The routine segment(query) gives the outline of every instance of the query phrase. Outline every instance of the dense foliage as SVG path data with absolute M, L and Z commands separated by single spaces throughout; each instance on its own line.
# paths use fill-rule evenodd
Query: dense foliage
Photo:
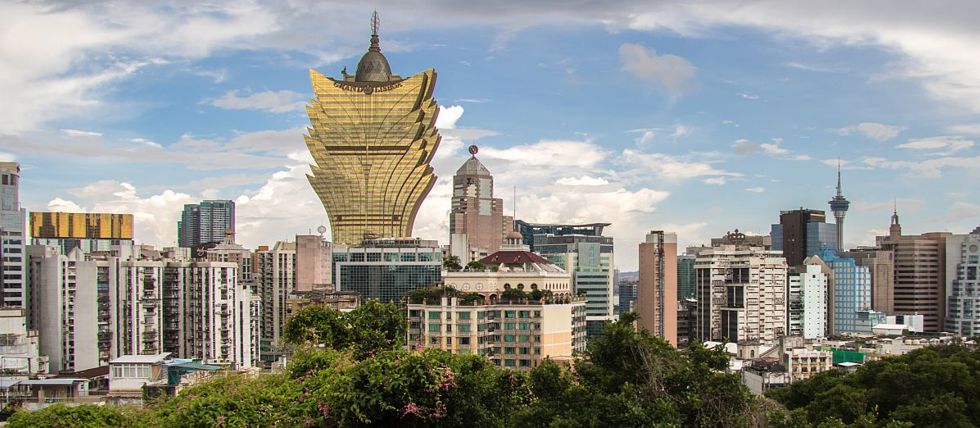
M 177 397 L 139 409 L 85 405 L 74 407 L 55 406 L 33 413 L 17 412 L 9 419 L 9 427 L 62 426 L 177 426 L 438 426 L 517 427 L 766 426 L 779 427 L 910 426 L 908 422 L 928 426 L 970 426 L 978 420 L 977 372 L 980 362 L 976 352 L 951 348 L 929 349 L 869 365 L 855 374 L 833 371 L 770 393 L 770 398 L 753 398 L 735 375 L 724 373 L 729 357 L 719 349 L 708 349 L 697 343 L 680 352 L 661 339 L 633 331 L 634 314 L 606 326 L 604 337 L 591 340 L 586 352 L 573 362 L 546 361 L 528 373 L 502 369 L 480 356 L 451 354 L 438 350 L 403 350 L 404 319 L 395 306 L 370 303 L 347 315 L 316 307 L 304 308 L 288 323 L 286 337 L 298 347 L 285 372 L 256 375 L 229 374 L 184 390 Z
M 775 418 L 784 421 L 791 418 L 791 426 L 815 426 L 833 421 L 858 426 L 926 426 L 961 427 L 980 425 L 980 352 L 960 347 L 923 348 L 905 355 L 868 363 L 853 374 L 837 371 L 822 373 L 808 380 L 795 383 L 788 387 L 770 391 L 767 395 L 794 411 L 789 417 Z

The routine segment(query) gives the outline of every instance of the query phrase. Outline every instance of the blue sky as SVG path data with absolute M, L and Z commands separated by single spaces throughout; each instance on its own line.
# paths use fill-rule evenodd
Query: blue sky
M 617 245 L 617 264 L 626 271 L 636 268 L 636 244 L 652 229 L 676 230 L 682 244 L 698 244 L 734 228 L 765 234 L 781 209 L 825 208 L 833 190 L 837 158 L 843 165 L 845 194 L 852 202 L 845 235 L 848 246 L 867 244 L 886 229 L 894 197 L 907 232 L 968 231 L 980 223 L 980 155 L 974 141 L 980 134 L 980 33 L 972 21 L 980 12 L 972 2 L 949 2 L 942 9 L 880 2 L 697 2 L 577 2 L 486 2 L 420 1 L 379 4 L 382 49 L 396 73 L 406 76 L 435 67 L 443 142 L 433 166 L 440 178 L 417 218 L 416 235 L 446 242 L 451 174 L 466 159 L 465 146 L 479 144 L 480 157 L 496 176 L 497 192 L 511 212 L 513 185 L 517 185 L 517 217 L 531 221 L 610 222 Z M 19 3 L 0 5 L 0 88 L 6 97 L 0 108 L 0 158 L 23 163 L 23 204 L 30 210 L 63 209 L 135 213 L 138 240 L 156 245 L 172 245 L 180 205 L 204 198 L 234 198 L 239 204 L 239 241 L 250 246 L 270 243 L 327 224 L 325 213 L 303 176 L 310 161 L 302 138 L 311 67 L 335 77 L 345 65 L 351 71 L 368 44 L 370 7 L 323 1 L 278 3 L 246 2 L 202 6 L 191 2 L 156 4 L 105 2 L 91 4 Z

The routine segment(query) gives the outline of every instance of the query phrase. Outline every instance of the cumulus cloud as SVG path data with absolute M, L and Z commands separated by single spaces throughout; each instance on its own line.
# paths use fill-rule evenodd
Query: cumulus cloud
M 645 153 L 630 149 L 626 149 L 621 153 L 620 162 L 638 168 L 633 172 L 671 181 L 680 181 L 702 177 L 738 177 L 743 174 L 723 170 L 715 167 L 709 162 L 689 160 L 662 153 Z
M 656 84 L 665 88 L 673 94 L 679 94 L 690 88 L 696 69 L 686 58 L 670 54 L 657 55 L 655 51 L 638 44 L 624 43 L 619 48 L 619 56 L 625 70 L 639 80 Z
M 859 124 L 837 129 L 836 132 L 840 135 L 845 136 L 855 134 L 861 134 L 871 139 L 878 141 L 887 141 L 893 139 L 902 131 L 907 128 L 900 126 L 889 125 L 873 122 L 863 122 Z
M 712 177 L 702 180 L 703 183 L 713 185 L 724 185 L 728 182 L 727 181 L 726 177 L 722 176 L 720 177 Z
M 609 181 L 603 178 L 587 176 L 584 175 L 580 177 L 565 177 L 559 178 L 555 183 L 559 185 L 570 186 L 601 186 L 609 184 Z
M 908 142 L 895 146 L 899 148 L 910 150 L 922 150 L 941 151 L 948 155 L 974 146 L 974 141 L 957 136 L 936 136 L 932 137 L 919 139 L 910 139 Z
M 980 135 L 980 123 L 976 124 L 966 124 L 954 125 L 947 128 L 950 133 L 959 134 L 976 135 Z
M 746 188 L 745 190 L 749 192 L 758 193 L 762 193 L 766 190 L 763 187 L 758 186 L 754 187 Z
M 286 90 L 256 92 L 243 95 L 240 90 L 231 90 L 220 97 L 206 101 L 211 105 L 222 109 L 241 110 L 262 110 L 277 113 L 282 113 L 305 110 L 307 96 L 297 92 Z
M 897 170 L 905 172 L 916 177 L 927 178 L 938 178 L 942 176 L 942 170 L 949 168 L 961 168 L 967 170 L 974 170 L 980 161 L 980 156 L 974 157 L 941 157 L 918 161 L 891 160 L 883 157 L 867 157 L 862 160 L 862 163 L 871 168 L 879 168 Z

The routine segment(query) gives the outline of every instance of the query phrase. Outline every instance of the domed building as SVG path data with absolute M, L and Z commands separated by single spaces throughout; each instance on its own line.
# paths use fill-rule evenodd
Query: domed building
M 370 46 L 357 65 L 355 75 L 348 74 L 345 67 L 340 78 L 332 78 L 311 69 L 310 74 L 314 96 L 307 108 L 311 126 L 307 129 L 306 142 L 314 161 L 308 179 L 328 214 L 333 244 L 358 245 L 367 239 L 411 237 L 415 218 L 422 202 L 436 181 L 431 162 L 440 142 L 440 136 L 435 126 L 439 106 L 433 98 L 436 76 L 433 68 L 406 78 L 392 73 L 388 60 L 381 51 L 378 33 L 378 21 L 376 13 L 373 18 Z

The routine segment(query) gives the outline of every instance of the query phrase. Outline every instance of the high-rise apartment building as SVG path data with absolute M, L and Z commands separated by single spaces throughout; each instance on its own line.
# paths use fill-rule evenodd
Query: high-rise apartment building
M 947 311 L 945 330 L 964 336 L 974 336 L 980 332 L 980 226 L 971 233 L 952 235 L 946 239 L 946 287 Z
M 732 245 L 724 245 L 700 251 L 695 264 L 697 295 L 695 337 L 704 340 L 725 340 L 732 342 L 755 340 L 771 343 L 786 333 L 787 319 L 787 265 L 785 259 L 779 251 L 770 251 L 760 247 Z
M 677 237 L 674 233 L 655 230 L 647 234 L 644 242 L 639 244 L 639 276 L 637 288 L 637 312 L 639 316 L 639 326 L 654 335 L 664 338 L 673 345 L 677 347 L 677 312 L 678 308 L 677 269 Z
M 819 255 L 823 247 L 838 248 L 837 241 L 837 225 L 826 222 L 825 212 L 820 210 L 804 209 L 785 211 L 780 212 L 780 223 L 772 225 L 771 230 L 772 250 L 781 251 L 786 259 L 788 266 L 798 266 L 802 264 L 804 258 L 814 255 Z
M 830 324 L 828 329 L 832 335 L 870 334 L 874 326 L 884 322 L 886 314 L 872 310 L 872 284 L 870 270 L 865 266 L 858 265 L 853 258 L 838 257 L 835 249 L 829 247 L 824 249 L 820 257 L 833 271 L 832 286 L 829 300 L 831 304 L 829 310 L 832 314 L 829 318 Z
M 235 202 L 230 200 L 205 200 L 198 204 L 185 204 L 178 225 L 178 243 L 180 247 L 194 247 L 204 244 L 228 241 L 234 242 L 236 226 L 235 219 Z
M 238 264 L 233 262 L 187 261 L 175 261 L 167 260 L 163 284 L 163 298 L 161 310 L 164 322 L 163 335 L 163 351 L 182 358 L 200 359 L 205 363 L 225 366 L 234 369 L 252 368 L 257 361 L 257 348 L 254 342 L 259 340 L 258 332 L 254 329 L 251 317 L 257 312 L 252 307 L 258 303 L 248 286 L 239 283 Z
M 451 202 L 450 225 L 450 254 L 459 258 L 462 265 L 485 257 L 499 250 L 506 234 L 513 230 L 513 217 L 503 215 L 503 200 L 494 196 L 494 187 L 493 178 L 489 171 L 476 157 L 478 150 L 476 146 L 470 146 L 469 150 L 472 156 L 459 168 L 453 178 L 453 194 Z
M 614 279 L 615 275 L 614 264 L 613 238 L 603 236 L 538 234 L 534 236 L 534 247 L 536 252 L 571 274 L 574 295 L 584 294 L 586 301 L 587 330 L 590 337 L 601 335 L 605 324 L 615 319 Z M 517 233 L 512 233 L 516 240 Z
M 262 302 L 261 333 L 260 355 L 263 362 L 274 362 L 281 353 L 280 345 L 282 330 L 286 321 L 287 297 L 296 290 L 296 242 L 279 241 L 270 249 L 263 245 L 256 250 L 256 282 Z
M 30 310 L 25 270 L 25 258 L 24 254 L 26 235 L 25 230 L 26 210 L 20 207 L 19 193 L 20 175 L 20 169 L 19 164 L 12 162 L 0 162 L 0 306 L 8 306 L 21 307 Z
M 165 259 L 157 252 L 141 246 L 118 246 L 109 251 L 84 254 L 78 247 L 63 255 L 56 246 L 28 246 L 31 286 L 35 289 L 33 321 L 39 332 L 42 352 L 48 355 L 52 372 L 73 372 L 106 365 L 113 359 L 123 355 L 171 353 L 176 357 L 202 359 L 205 363 L 226 365 L 233 368 L 246 368 L 253 366 L 252 343 L 255 339 L 249 307 L 242 303 L 254 301 L 249 290 L 238 285 L 237 264 L 228 262 L 201 262 L 184 259 Z
M 337 291 L 353 291 L 359 293 L 363 300 L 375 299 L 383 303 L 403 301 L 411 291 L 432 286 L 441 282 L 442 252 L 437 242 L 415 238 L 365 240 L 360 246 L 347 246 L 335 245 L 333 251 L 332 272 L 334 276 L 334 284 Z
M 828 300 L 828 293 L 833 280 L 833 270 L 817 256 L 812 256 L 805 259 L 803 265 L 790 269 L 788 282 L 787 317 L 788 322 L 787 334 L 793 336 L 801 336 L 807 339 L 815 339 L 827 336 Z
M 73 248 L 79 248 L 85 253 L 97 251 L 110 251 L 113 246 L 124 245 L 132 245 L 134 216 L 130 214 L 95 213 L 51 212 L 31 212 L 30 217 L 30 228 L 33 245 L 45 245 L 58 247 L 63 254 L 68 254 Z
M 897 211 L 893 213 L 889 235 L 876 238 L 879 248 L 894 253 L 894 292 L 892 298 L 895 312 L 889 315 L 914 315 L 919 314 L 924 316 L 924 328 L 926 332 L 939 332 L 944 328 L 946 311 L 946 240 L 952 234 L 944 232 L 927 233 L 919 235 L 903 235 Z
M 375 15 L 370 47 L 360 60 L 354 75 L 348 75 L 345 68 L 340 79 L 331 78 L 310 69 L 314 97 L 307 109 L 310 122 L 306 143 L 315 162 L 308 177 L 312 187 L 319 197 L 329 217 L 333 243 L 340 245 L 360 245 L 364 239 L 411 236 L 416 215 L 423 200 L 437 180 L 430 164 L 441 138 L 435 126 L 438 106 L 433 97 L 436 75 L 432 68 L 407 78 L 392 74 L 390 66 L 380 48 Z

